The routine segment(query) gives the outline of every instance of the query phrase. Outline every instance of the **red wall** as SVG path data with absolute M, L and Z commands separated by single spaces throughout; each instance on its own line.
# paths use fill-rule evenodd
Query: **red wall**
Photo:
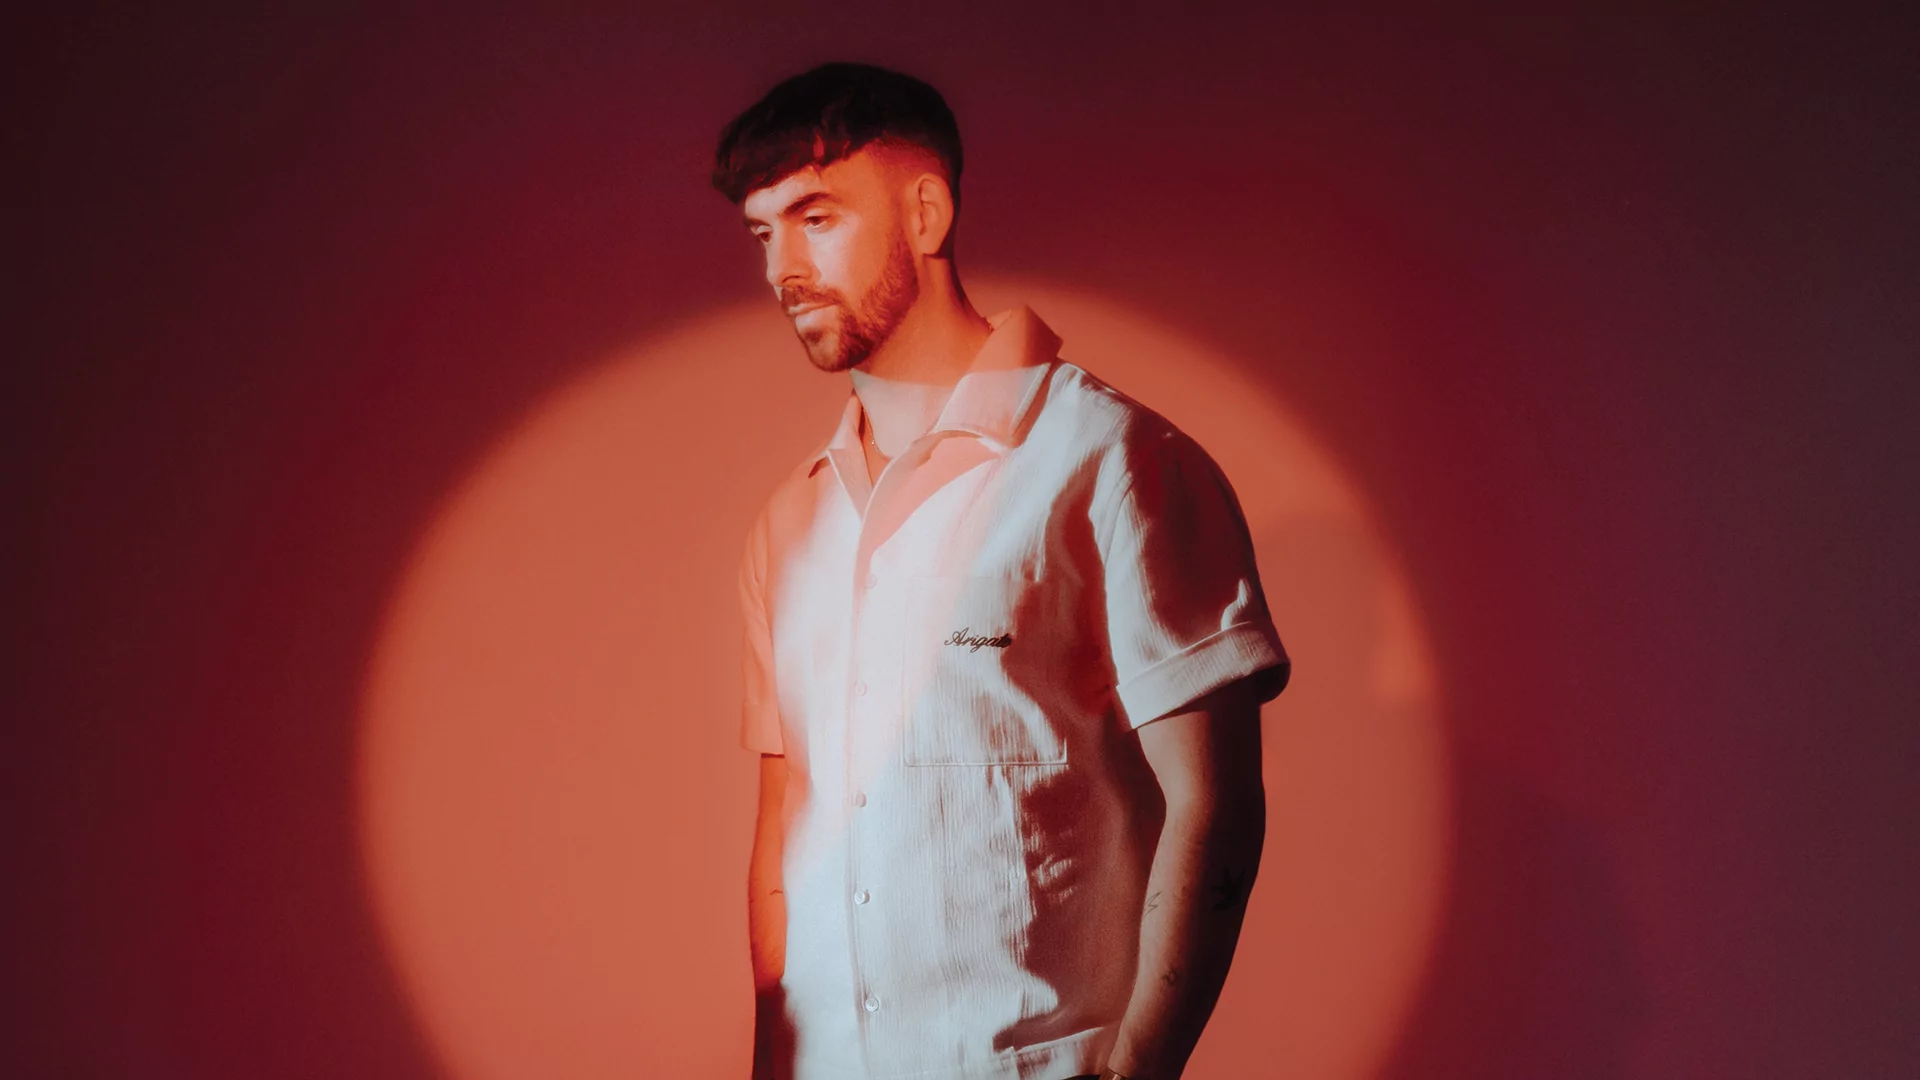
M 960 265 L 1081 285 L 1245 359 L 1312 424 L 1368 491 L 1418 591 L 1447 695 L 1454 791 L 1452 874 L 1428 980 L 1385 1073 L 1391 1077 L 1896 1077 L 1920 1072 L 1913 810 L 1916 698 L 1915 281 L 1920 170 L 1912 20 L 1842 26 L 1782 18 L 1539 20 L 1487 23 L 1056 15 L 973 5 L 936 18 L 877 3 L 824 16 L 783 9 L 585 19 L 69 17 L 20 29 L 7 70 L 11 305 L 4 425 L 11 496 L 7 779 L 14 1076 L 439 1076 L 390 968 L 362 878 L 354 784 L 357 696 L 385 603 L 435 506 L 530 403 L 651 330 L 760 291 L 756 253 L 703 175 L 717 127 L 779 76 L 828 58 L 870 59 L 920 73 L 948 93 L 969 149 Z

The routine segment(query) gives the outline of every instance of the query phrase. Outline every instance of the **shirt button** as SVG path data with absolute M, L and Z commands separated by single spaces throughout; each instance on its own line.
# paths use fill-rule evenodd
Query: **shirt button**
M 854 894 L 853 898 L 856 904 L 866 904 L 870 898 L 870 893 L 866 890 L 860 890 Z
M 862 681 L 855 684 L 854 691 L 857 696 L 864 696 L 867 691 L 867 685 Z
M 872 996 L 865 998 L 864 1005 L 865 1009 L 870 1012 L 877 1011 L 880 1005 L 879 998 Z
M 864 792 L 857 792 L 853 797 L 853 804 L 857 807 L 864 807 L 867 802 L 867 798 Z

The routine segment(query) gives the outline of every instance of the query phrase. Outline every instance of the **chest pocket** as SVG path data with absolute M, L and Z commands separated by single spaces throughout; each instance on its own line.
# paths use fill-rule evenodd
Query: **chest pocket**
M 1066 762 L 1066 741 L 1037 705 L 1029 679 L 1039 676 L 1032 664 L 1046 643 L 1031 601 L 1035 583 L 1015 577 L 929 576 L 910 580 L 902 646 L 903 756 L 907 766 L 1056 764 Z

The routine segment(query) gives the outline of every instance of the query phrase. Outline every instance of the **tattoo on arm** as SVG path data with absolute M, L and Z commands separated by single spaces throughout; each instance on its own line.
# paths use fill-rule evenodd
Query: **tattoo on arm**
M 1180 976 L 1179 970 L 1175 967 L 1170 967 L 1167 972 L 1163 974 L 1161 978 L 1164 983 L 1170 987 L 1175 985 L 1179 982 Z
M 1160 891 L 1155 891 L 1146 898 L 1144 910 L 1144 914 L 1150 914 L 1154 912 L 1159 905 L 1159 901 Z
M 1249 873 L 1244 870 L 1236 873 L 1233 869 L 1222 867 L 1220 882 L 1212 888 L 1217 899 L 1211 910 L 1219 911 L 1227 910 L 1241 905 L 1246 897 Z

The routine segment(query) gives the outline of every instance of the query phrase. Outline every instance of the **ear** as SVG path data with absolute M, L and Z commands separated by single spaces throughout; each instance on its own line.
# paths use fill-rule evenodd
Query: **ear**
M 916 252 L 924 256 L 943 257 L 949 255 L 955 215 L 955 208 L 950 187 L 942 176 L 935 172 L 920 172 L 911 179 L 906 190 L 907 230 L 910 243 Z

